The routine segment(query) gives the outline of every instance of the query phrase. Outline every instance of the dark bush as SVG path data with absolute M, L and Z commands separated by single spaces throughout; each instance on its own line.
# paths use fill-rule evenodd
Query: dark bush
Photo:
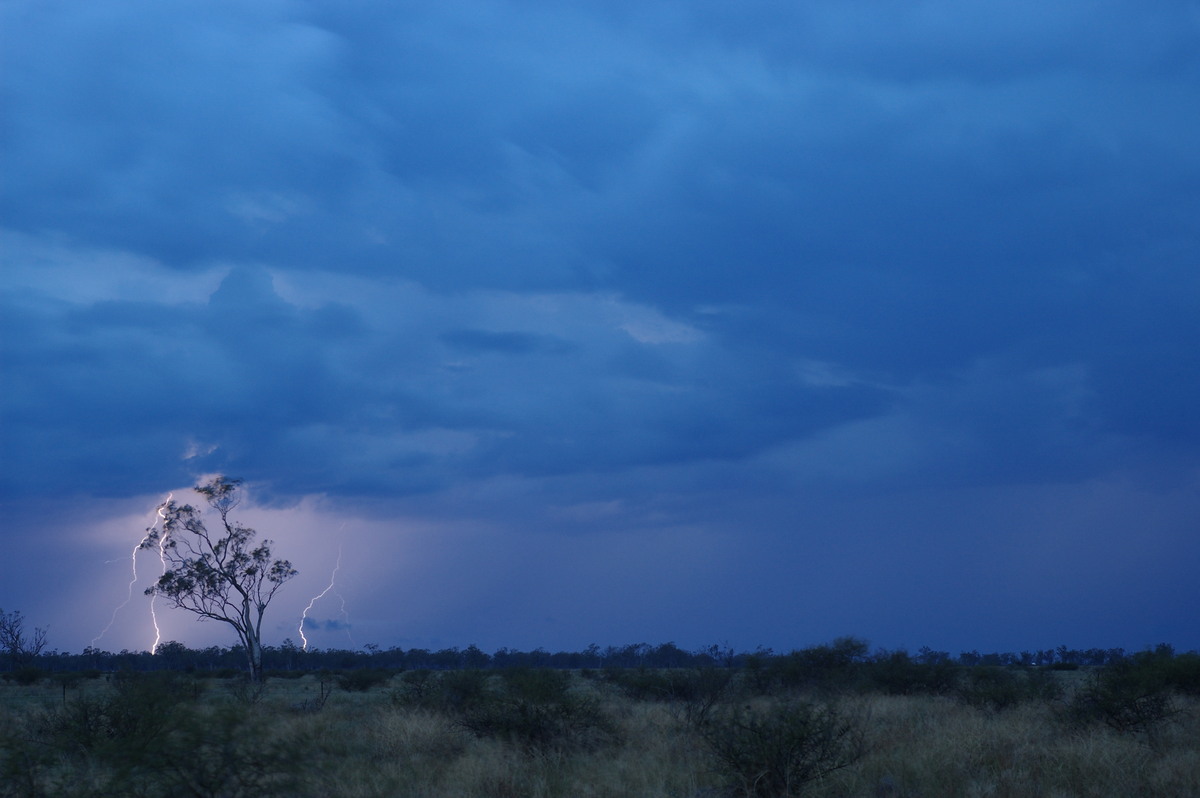
M 4 673 L 4 678 L 10 679 L 19 685 L 28 686 L 35 684 L 40 681 L 46 674 L 40 669 L 33 666 L 22 666 L 11 672 Z
M 745 685 L 753 692 L 757 694 L 768 694 L 774 686 L 775 676 L 773 669 L 769 665 L 771 655 L 767 652 L 756 652 L 745 656 L 742 665 L 742 679 Z
M 438 694 L 439 702 L 443 708 L 453 711 L 462 711 L 486 702 L 490 698 L 489 687 L 489 674 L 484 670 L 468 670 L 448 671 L 441 673 L 438 682 Z
M 874 687 L 892 695 L 933 694 L 945 694 L 953 691 L 957 685 L 958 668 L 947 659 L 928 663 L 915 661 L 906 651 L 895 651 L 875 658 L 866 668 L 866 677 L 863 687 Z
M 868 642 L 852 637 L 837 638 L 832 644 L 816 646 L 801 650 L 770 660 L 769 667 L 774 683 L 786 688 L 804 688 L 828 691 L 838 691 L 851 687 L 862 678 L 863 667 L 866 661 L 868 649 Z
M 747 798 L 771 798 L 800 795 L 803 784 L 856 763 L 865 754 L 864 733 L 859 723 L 846 717 L 831 705 L 802 702 L 782 702 L 761 710 L 745 707 L 715 714 L 698 729 L 703 740 L 731 788 Z
M 1167 662 L 1163 666 L 1165 672 L 1164 679 L 1169 686 L 1182 692 L 1193 696 L 1200 695 L 1200 655 L 1194 652 L 1176 656 Z
M 1050 671 L 1039 669 L 1020 669 L 1003 666 L 974 666 L 967 671 L 957 691 L 959 699 L 973 706 L 994 711 L 1003 711 L 1027 702 L 1040 700 L 1047 701 L 1061 697 L 1061 687 Z
M 725 692 L 732 678 L 732 672 L 723 668 L 669 669 L 612 669 L 606 669 L 605 679 L 620 688 L 625 695 L 636 701 L 681 702 L 689 704 L 708 705 Z
M 511 698 L 539 703 L 548 703 L 562 700 L 569 690 L 571 681 L 569 672 L 545 668 L 519 668 L 504 669 L 500 674 L 506 692 Z
M 644 668 L 631 669 L 609 666 L 604 669 L 604 680 L 615 685 L 628 697 L 636 701 L 668 700 L 670 692 L 669 682 L 663 671 Z
M 496 697 L 474 704 L 460 715 L 456 724 L 477 737 L 493 737 L 511 741 L 528 753 L 537 753 L 549 750 L 590 749 L 614 739 L 614 726 L 595 699 L 564 695 L 554 700 L 545 702 L 503 697 Z
M 1067 719 L 1076 724 L 1101 723 L 1121 734 L 1145 734 L 1153 739 L 1164 722 L 1176 713 L 1166 672 L 1158 663 L 1147 660 L 1125 660 L 1089 674 L 1085 684 L 1073 696 L 1066 708 Z
M 393 673 L 387 670 L 365 669 L 356 669 L 339 674 L 337 678 L 338 684 L 342 689 L 351 692 L 364 692 L 386 683 L 392 679 Z
M 102 698 L 79 698 L 65 703 L 60 709 L 50 710 L 39 716 L 34 725 L 36 737 L 49 748 L 109 763 L 120 773 L 130 771 L 149 759 L 163 738 L 183 714 L 192 700 L 198 695 L 199 689 L 194 681 L 169 672 L 143 673 L 119 672 L 112 677 L 112 694 Z
M 409 707 L 420 707 L 430 709 L 437 708 L 440 704 L 440 694 L 438 680 L 432 671 L 423 669 L 404 672 L 400 677 L 400 686 L 391 692 L 391 700 L 396 706 Z
M 400 678 L 400 686 L 391 692 L 391 700 L 395 705 L 456 713 L 465 711 L 492 699 L 495 695 L 490 674 L 482 670 L 461 670 L 437 672 L 426 670 L 405 671 Z
M 169 734 L 165 735 L 156 746 L 153 765 L 149 769 L 161 789 L 161 796 L 187 795 L 202 798 L 225 798 L 229 796 L 254 796 L 258 798 L 283 798 L 296 795 L 313 774 L 306 772 L 303 741 L 290 737 L 283 737 L 252 709 L 243 705 L 227 705 L 216 708 L 212 713 L 188 712 L 180 716 Z

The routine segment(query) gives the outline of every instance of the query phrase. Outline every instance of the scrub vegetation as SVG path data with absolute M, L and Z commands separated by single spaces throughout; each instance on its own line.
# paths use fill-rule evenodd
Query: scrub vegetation
M 0 689 L 0 795 L 36 798 L 298 796 L 454 796 L 458 798 L 585 796 L 688 798 L 755 797 L 1082 796 L 1200 795 L 1200 655 L 1176 653 L 1166 646 L 1130 655 L 1081 651 L 1060 650 L 1023 656 L 870 651 L 862 640 L 845 639 L 785 654 L 635 646 L 577 653 L 449 651 L 300 652 L 269 647 L 267 681 L 256 685 L 218 660 L 243 654 L 235 650 L 192 651 L 172 643 L 160 655 L 56 654 L 6 662 Z M 396 658 L 427 667 L 391 666 Z

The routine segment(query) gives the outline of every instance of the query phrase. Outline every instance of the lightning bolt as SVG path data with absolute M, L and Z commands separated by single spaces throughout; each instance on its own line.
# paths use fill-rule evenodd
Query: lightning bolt
M 298 627 L 298 631 L 302 641 L 302 650 L 307 652 L 308 640 L 304 632 L 304 624 L 315 603 L 332 591 L 341 599 L 341 611 L 347 622 L 347 633 L 349 637 L 349 617 L 345 607 L 345 598 L 335 591 L 336 577 L 340 566 L 342 555 L 342 544 L 339 544 L 338 556 L 329 583 L 325 589 L 312 598 L 304 610 Z M 344 523 L 339 532 L 346 527 Z
M 340 609 L 341 613 L 345 620 L 345 630 L 351 645 L 358 647 L 352 636 L 350 630 L 350 620 L 348 612 L 346 608 L 346 601 L 343 595 L 339 592 L 335 591 L 335 595 L 337 595 L 340 600 L 341 607 Z
M 165 520 L 164 509 L 173 497 L 173 493 L 169 493 L 167 497 L 158 507 L 155 512 L 156 517 L 154 522 L 140 541 L 133 547 L 130 560 L 131 566 L 131 579 L 128 585 L 126 599 L 118 606 L 114 610 L 109 622 L 104 628 L 91 642 L 91 647 L 95 647 L 97 643 L 111 628 L 120 610 L 127 606 L 131 601 L 133 593 L 133 587 L 138 580 L 137 563 L 137 553 L 140 548 L 150 536 L 153 530 L 158 524 L 160 520 Z M 156 633 L 155 648 L 158 644 L 158 628 L 154 605 L 154 597 L 151 601 L 151 614 Z M 164 558 L 161 546 L 160 541 L 160 558 Z M 154 654 L 154 647 L 150 652 Z
M 158 622 L 156 608 L 157 592 L 151 595 L 150 608 L 151 618 L 155 633 L 155 640 L 151 647 L 150 652 L 152 656 L 156 654 L 156 651 L 161 641 L 161 631 Z M 165 532 L 159 539 L 158 551 L 162 570 L 161 573 L 166 574 L 168 567 L 165 553 L 165 549 L 168 533 Z M 166 501 L 160 507 L 158 513 L 160 518 L 165 520 L 165 516 L 162 509 L 166 507 Z M 168 497 L 168 503 L 171 497 Z

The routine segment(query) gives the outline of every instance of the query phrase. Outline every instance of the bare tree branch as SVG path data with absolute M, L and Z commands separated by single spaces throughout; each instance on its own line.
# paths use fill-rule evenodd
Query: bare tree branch
M 5 612 L 0 607 L 0 648 L 6 655 L 13 668 L 22 667 L 31 663 L 44 650 L 47 640 L 47 631 L 42 628 L 35 628 L 30 636 L 25 633 L 24 618 L 20 611 Z

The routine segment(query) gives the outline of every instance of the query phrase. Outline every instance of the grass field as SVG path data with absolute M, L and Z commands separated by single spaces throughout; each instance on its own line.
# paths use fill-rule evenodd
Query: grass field
M 632 680 L 598 672 L 524 671 L 342 675 L 342 685 L 333 674 L 271 679 L 258 696 L 238 680 L 167 674 L 87 677 L 65 687 L 51 678 L 28 686 L 0 682 L 0 794 L 7 796 L 223 796 L 444 796 L 458 798 L 535 798 L 539 796 L 681 798 L 757 795 L 933 798 L 943 796 L 1022 798 L 1200 796 L 1200 700 L 1171 693 L 1161 719 L 1148 727 L 1120 731 L 1102 723 L 1081 723 L 1068 718 L 1069 697 L 1085 683 L 1083 672 L 1051 674 L 1057 689 L 1011 702 L 970 702 L 961 694 L 890 695 L 875 691 L 750 690 L 742 674 L 695 682 L 686 690 L 655 691 L 652 685 L 673 683 L 660 673 L 648 675 L 650 689 L 631 689 Z M 774 782 L 764 773 L 773 764 L 798 762 L 825 743 L 826 765 L 807 781 Z

